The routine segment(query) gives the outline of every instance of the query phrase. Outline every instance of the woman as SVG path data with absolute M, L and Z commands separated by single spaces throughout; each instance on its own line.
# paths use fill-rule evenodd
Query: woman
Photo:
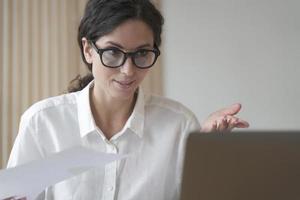
M 201 128 L 193 113 L 179 103 L 165 98 L 143 94 L 142 90 L 139 86 L 160 54 L 161 34 L 163 19 L 158 10 L 147 0 L 90 0 L 86 6 L 85 13 L 79 27 L 78 40 L 83 59 L 91 73 L 82 78 L 78 77 L 74 80 L 69 88 L 71 93 L 47 99 L 35 104 L 24 113 L 21 120 L 19 133 L 16 140 L 9 160 L 8 167 L 12 167 L 35 159 L 39 159 L 71 147 L 79 145 L 94 149 L 101 152 L 127 154 L 131 155 L 127 159 L 109 164 L 103 169 L 92 170 L 48 188 L 40 195 L 38 199 L 120 199 L 124 200 L 141 199 L 162 200 L 179 198 L 182 163 L 184 152 L 184 141 L 189 132 Z M 247 127 L 248 123 L 234 116 L 240 109 L 240 105 L 236 104 L 228 108 L 215 112 L 204 122 L 201 130 L 207 132 L 216 130 L 223 131 L 238 127 Z

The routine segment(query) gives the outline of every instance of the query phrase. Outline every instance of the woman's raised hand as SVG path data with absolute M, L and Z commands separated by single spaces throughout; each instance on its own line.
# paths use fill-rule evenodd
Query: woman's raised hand
M 237 103 L 225 108 L 219 110 L 210 114 L 208 118 L 204 121 L 202 125 L 201 132 L 223 131 L 230 131 L 234 128 L 245 128 L 249 127 L 249 123 L 246 121 L 239 118 L 235 116 L 241 109 L 241 104 Z

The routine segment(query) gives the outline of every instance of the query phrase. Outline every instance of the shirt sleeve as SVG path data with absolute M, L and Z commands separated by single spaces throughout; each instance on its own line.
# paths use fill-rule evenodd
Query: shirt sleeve
M 187 137 L 189 134 L 190 133 L 194 131 L 199 131 L 201 128 L 200 124 L 198 120 L 194 114 L 193 114 L 187 122 L 187 124 L 185 128 L 185 132 Z
M 200 130 L 200 124 L 198 120 L 194 114 L 191 114 L 189 118 L 187 119 L 184 127 L 183 128 L 183 138 L 179 146 L 179 159 L 177 171 L 178 176 L 177 177 L 177 183 L 178 187 L 177 191 L 178 191 L 177 195 L 179 196 L 181 191 L 182 173 L 183 173 L 185 154 L 186 148 L 186 143 L 188 136 L 190 133 L 195 131 Z
M 36 126 L 31 118 L 29 119 L 25 117 L 27 116 L 22 115 L 19 127 L 19 131 L 14 143 L 8 162 L 7 166 L 8 168 L 17 166 L 31 161 L 36 160 L 43 158 L 43 154 L 39 144 L 36 138 L 37 131 L 36 130 Z
M 22 115 L 19 130 L 19 131 L 15 140 L 9 159 L 7 167 L 9 167 L 8 168 L 17 166 L 34 160 L 40 159 L 43 157 L 41 149 L 39 146 L 38 142 L 35 137 L 34 137 L 36 133 L 35 126 L 32 119 L 27 119 L 23 116 Z
M 22 115 L 21 120 L 19 127 L 19 131 L 14 143 L 9 159 L 7 166 L 7 168 L 9 168 L 17 166 L 35 160 L 43 158 L 43 155 L 40 147 L 39 146 L 38 142 L 34 136 L 35 136 L 36 132 L 35 127 L 33 122 L 32 124 L 32 120 L 28 120 L 23 116 Z M 37 200 L 41 200 L 45 199 L 45 192 L 43 192 L 35 199 Z

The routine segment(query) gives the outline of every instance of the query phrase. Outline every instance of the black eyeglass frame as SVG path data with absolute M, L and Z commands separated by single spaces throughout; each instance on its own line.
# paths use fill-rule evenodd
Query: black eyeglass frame
M 156 62 L 158 57 L 159 57 L 160 53 L 160 51 L 156 45 L 154 45 L 154 49 L 139 49 L 135 51 L 131 52 L 125 52 L 122 50 L 116 47 L 110 48 L 103 48 L 105 49 L 98 48 L 94 42 L 89 40 L 89 42 L 96 51 L 98 54 L 100 58 L 101 63 L 106 67 L 111 68 L 117 68 L 123 66 L 126 61 L 128 57 L 131 57 L 131 59 L 133 63 L 137 68 L 142 69 L 147 69 L 153 66 Z M 102 56 L 105 51 L 112 50 L 116 50 L 116 49 L 124 54 L 124 58 L 121 64 L 116 66 L 110 66 L 105 64 L 102 59 Z M 155 57 L 152 64 L 148 66 L 144 67 L 141 67 L 136 64 L 134 59 L 133 58 L 137 52 L 141 51 L 141 50 L 145 51 L 152 52 L 155 54 Z

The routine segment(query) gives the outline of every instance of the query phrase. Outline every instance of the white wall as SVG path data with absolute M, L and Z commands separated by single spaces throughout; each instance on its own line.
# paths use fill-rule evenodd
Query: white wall
M 181 102 L 193 110 L 201 121 L 212 111 L 235 102 L 241 102 L 244 108 L 239 116 L 248 120 L 251 124 L 251 129 L 295 129 L 300 130 L 300 18 L 300 0 L 294 0 L 173 0 L 163 0 L 162 11 L 165 17 L 163 54 L 164 52 L 164 87 L 165 95 Z

